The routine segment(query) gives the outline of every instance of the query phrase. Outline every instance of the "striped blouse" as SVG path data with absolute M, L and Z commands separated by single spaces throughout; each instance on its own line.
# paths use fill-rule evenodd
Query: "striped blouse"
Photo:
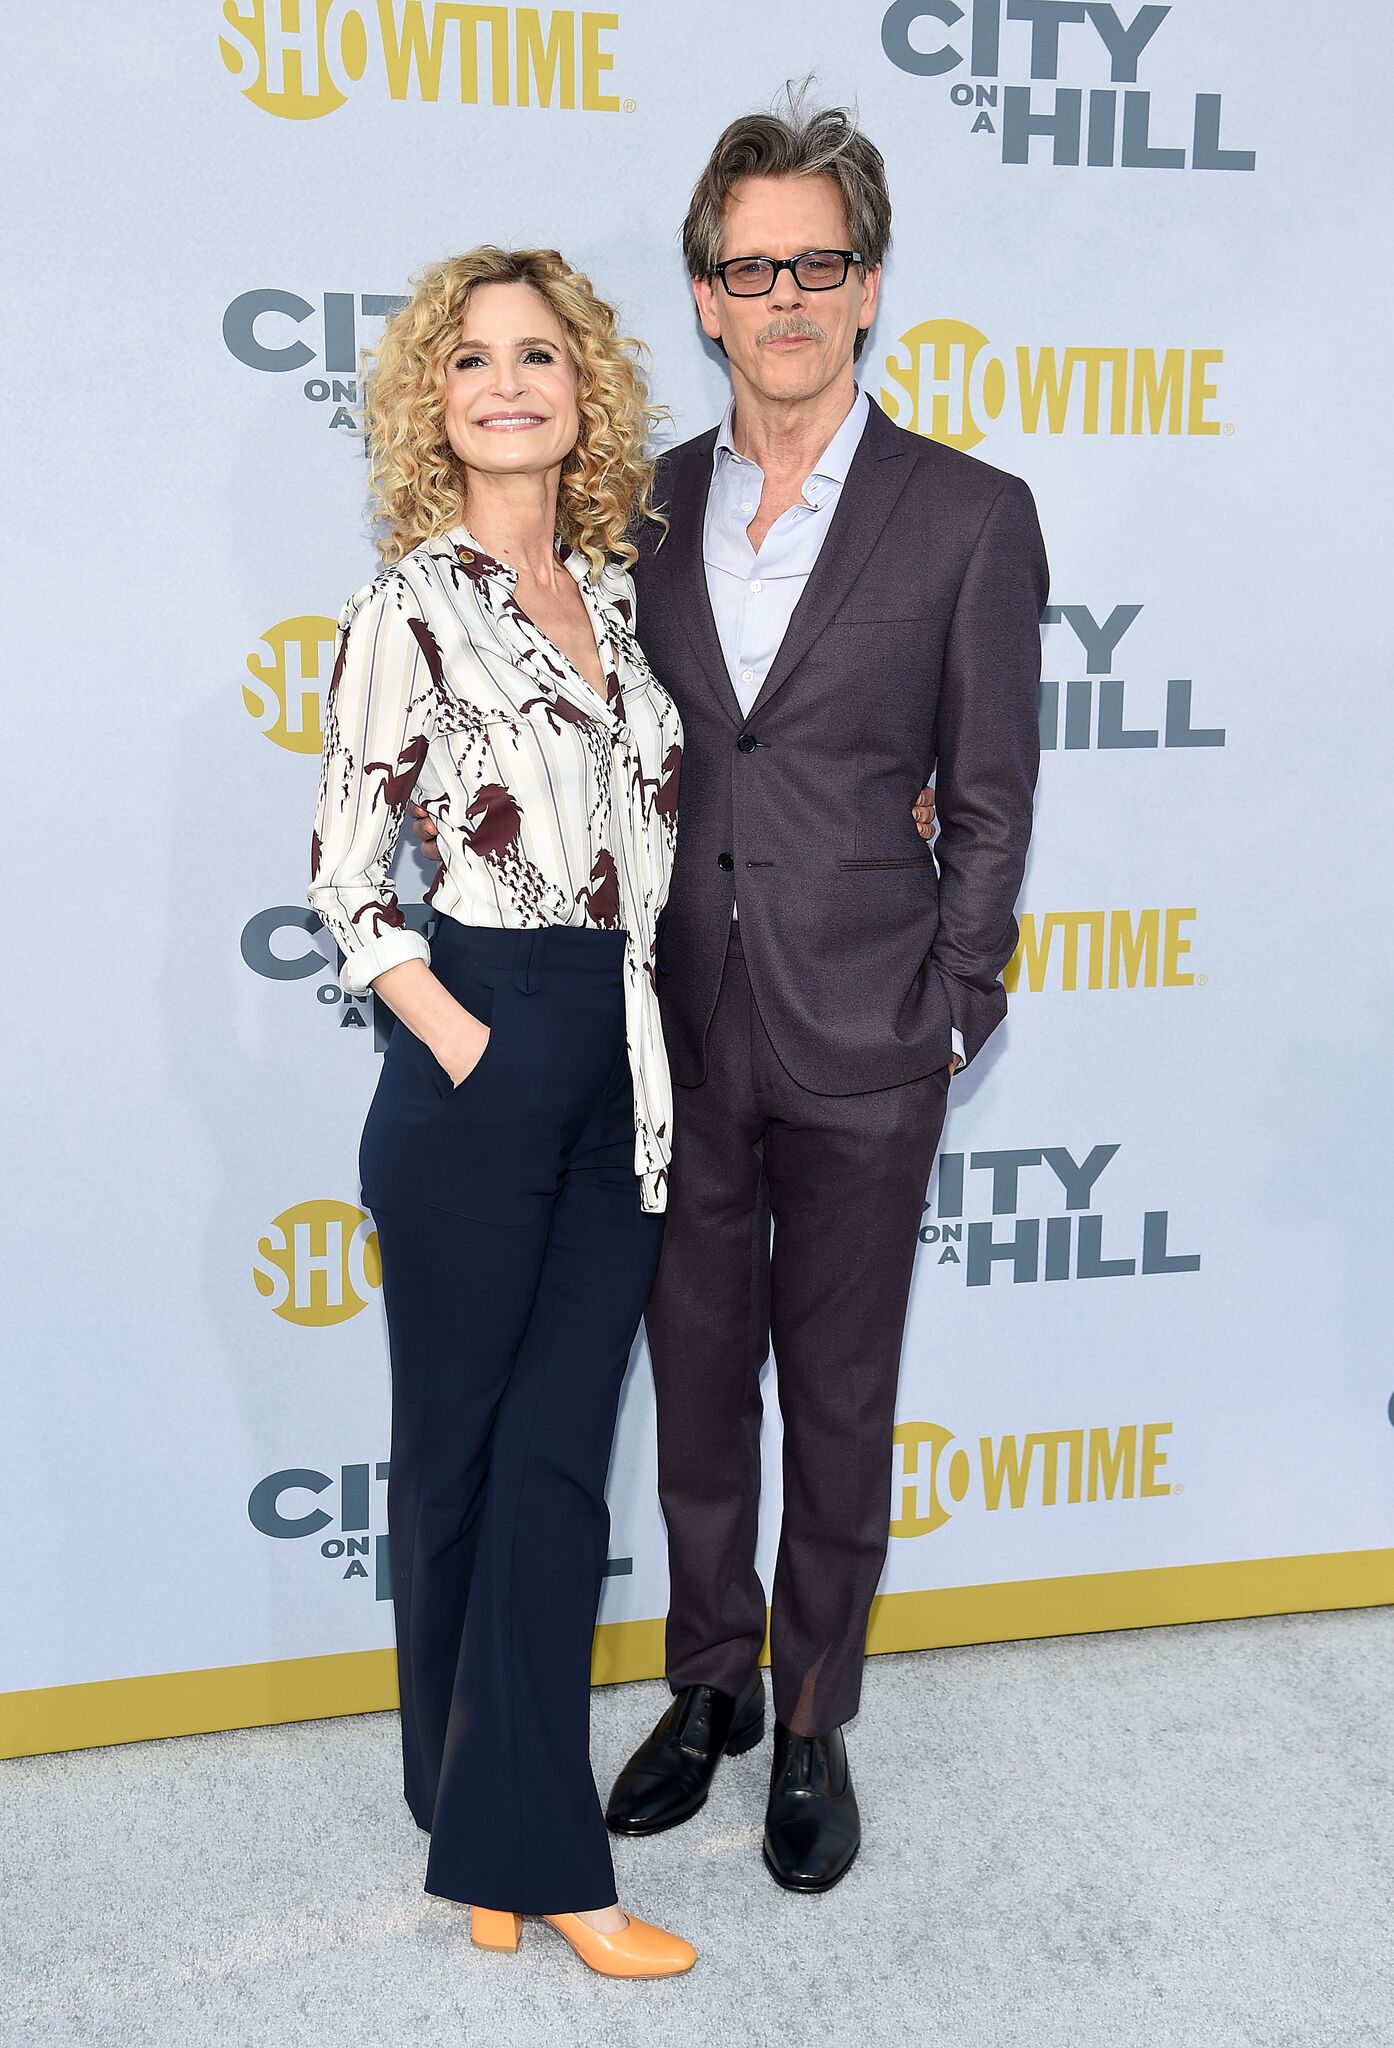
M 407 929 L 388 871 L 409 800 L 421 801 L 438 827 L 443 867 L 426 895 L 434 910 L 468 925 L 513 929 L 585 925 L 628 933 L 624 964 L 626 1031 L 635 1102 L 635 1162 L 645 1210 L 662 1211 L 671 1149 L 672 1103 L 656 993 L 655 930 L 672 871 L 682 739 L 679 715 L 634 640 L 634 588 L 627 572 L 611 563 L 596 577 L 580 552 L 560 547 L 594 628 L 608 695 L 605 703 L 515 601 L 516 571 L 486 554 L 463 526 L 419 545 L 354 596 L 345 608 L 326 704 L 321 786 L 312 842 L 309 900 L 342 951 L 344 990 L 359 995 L 389 966 L 430 955 L 426 940 Z

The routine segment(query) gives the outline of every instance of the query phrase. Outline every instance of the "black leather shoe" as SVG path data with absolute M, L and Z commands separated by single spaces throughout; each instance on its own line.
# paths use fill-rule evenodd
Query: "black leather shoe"
M 840 1728 L 825 1736 L 797 1737 L 776 1720 L 773 1765 L 764 1839 L 764 1860 L 772 1876 L 785 1889 L 813 1893 L 826 1891 L 841 1881 L 858 1853 L 861 1839 L 859 1811 L 850 1776 L 844 1738 Z
M 627 1835 L 651 1835 L 686 1821 L 703 1806 L 722 1755 L 743 1755 L 762 1740 L 764 1733 L 764 1685 L 759 1672 L 738 1699 L 705 1684 L 684 1688 L 619 1774 L 605 1812 L 610 1830 Z

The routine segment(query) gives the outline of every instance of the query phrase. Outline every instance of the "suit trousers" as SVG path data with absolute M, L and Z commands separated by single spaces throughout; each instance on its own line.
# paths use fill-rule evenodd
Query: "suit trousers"
M 616 1899 L 609 1845 L 589 1760 L 590 1653 L 610 1529 L 604 1491 L 621 1385 L 660 1246 L 663 1219 L 640 1212 L 621 976 L 624 934 L 567 928 L 528 933 L 467 928 L 441 919 L 431 963 L 453 994 L 492 1029 L 483 1059 L 458 1088 L 405 1026 L 394 1030 L 360 1150 L 364 1191 L 378 1226 L 392 1371 L 392 1436 L 388 1504 L 406 1802 L 431 1839 L 425 1889 L 450 1899 L 528 1913 L 592 1910 Z
M 945 1112 L 948 1066 L 910 1084 L 860 1095 L 822 1096 L 803 1089 L 780 1064 L 751 991 L 738 925 L 733 925 L 701 1085 L 676 1089 L 674 1154 L 664 1249 L 645 1317 L 657 1397 L 660 1493 L 668 1531 L 671 1587 L 666 1659 L 671 1687 L 705 1683 L 738 1695 L 755 1673 L 766 1630 L 766 1599 L 755 1565 L 760 1486 L 761 1371 L 773 1340 L 783 1432 L 783 1517 L 769 1614 L 775 1714 L 795 1734 L 823 1735 L 852 1717 L 859 1701 L 867 1622 L 888 1542 L 894 1414 L 905 1314 L 925 1195 Z

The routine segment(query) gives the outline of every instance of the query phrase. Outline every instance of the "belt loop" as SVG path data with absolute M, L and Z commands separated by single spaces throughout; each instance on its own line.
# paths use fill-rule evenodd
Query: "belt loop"
M 520 934 L 520 942 L 514 979 L 516 989 L 525 994 L 535 993 L 540 986 L 540 970 L 544 936 L 544 931 L 539 929 Z

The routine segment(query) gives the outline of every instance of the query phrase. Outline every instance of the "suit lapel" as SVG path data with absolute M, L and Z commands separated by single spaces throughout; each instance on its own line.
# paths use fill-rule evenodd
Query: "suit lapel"
M 706 578 L 703 547 L 705 517 L 712 472 L 712 459 L 717 430 L 713 429 L 687 445 L 680 461 L 673 464 L 673 488 L 669 506 L 670 530 L 666 545 L 673 547 L 675 557 L 672 572 L 677 609 L 700 668 L 727 716 L 735 723 L 740 723 L 740 707 L 733 690 L 712 609 Z
M 774 661 L 752 707 L 751 718 L 760 712 L 787 682 L 800 661 L 847 601 L 913 470 L 908 441 L 873 403 L 818 559 L 795 608 Z

